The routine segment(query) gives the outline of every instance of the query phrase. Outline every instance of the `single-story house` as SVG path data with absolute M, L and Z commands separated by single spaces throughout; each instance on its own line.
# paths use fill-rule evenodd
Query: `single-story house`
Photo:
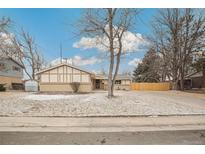
M 36 73 L 36 74 L 40 79 L 39 86 L 41 91 L 62 91 L 73 92 L 76 86 L 78 86 L 78 92 L 90 92 L 95 89 L 99 89 L 106 90 L 107 88 L 107 84 L 108 78 L 104 75 L 97 75 L 91 72 L 84 70 L 80 68 L 67 63 L 62 63 L 42 70 Z M 124 90 L 130 90 L 131 78 L 124 75 L 120 75 L 116 77 L 115 88 L 115 89 Z
M 23 82 L 22 84 L 23 72 L 24 66 L 19 62 L 10 57 L 1 57 L 0 60 L 0 84 L 2 84 L 6 87 L 7 91 L 9 89 L 13 89 L 17 90 L 19 89 L 23 89 Z
M 117 90 L 129 90 L 131 89 L 131 85 L 132 79 L 130 75 L 124 74 L 126 75 L 122 74 L 118 74 L 120 75 L 117 75 L 115 82 L 114 89 Z M 107 90 L 108 86 L 108 79 L 107 75 L 99 75 L 99 74 L 95 76 L 94 83 L 93 83 L 95 87 L 95 89 L 100 89 Z
M 38 75 L 40 79 L 39 85 L 40 87 L 40 91 L 65 91 L 70 92 L 74 91 L 74 86 L 79 83 L 78 91 L 81 92 L 88 92 L 92 91 L 93 87 L 92 83 L 92 79 L 94 76 L 94 74 L 90 72 L 71 65 L 66 63 L 62 63 L 57 65 L 56 65 L 42 70 L 36 73 L 37 77 Z
M 201 70 L 200 72 L 196 72 L 191 74 L 186 77 L 184 84 L 185 84 L 185 88 L 188 89 L 195 88 L 193 89 L 197 88 L 195 89 L 201 88 L 199 89 L 204 88 L 205 88 L 205 76 L 204 78 L 203 73 Z

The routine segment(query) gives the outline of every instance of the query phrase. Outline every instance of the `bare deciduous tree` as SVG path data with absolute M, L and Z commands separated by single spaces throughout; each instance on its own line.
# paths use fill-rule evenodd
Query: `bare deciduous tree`
M 90 36 L 98 38 L 100 38 L 104 37 L 106 39 L 99 40 L 101 45 L 105 47 L 107 49 L 109 57 L 109 61 L 108 82 L 108 98 L 111 98 L 113 96 L 114 86 L 115 80 L 119 69 L 121 56 L 123 53 L 123 46 L 122 39 L 125 32 L 131 29 L 134 24 L 134 20 L 136 15 L 139 11 L 135 9 L 124 9 L 108 8 L 106 9 L 88 9 L 85 13 L 82 18 L 79 22 L 79 27 L 81 34 Z M 107 44 L 105 40 L 109 40 Z
M 154 43 L 156 48 L 162 55 L 164 59 L 165 65 L 168 70 L 170 70 L 173 83 L 173 89 L 179 89 L 178 84 L 180 80 L 180 89 L 184 91 L 184 78 L 188 72 L 190 63 L 192 62 L 192 53 L 204 50 L 205 26 L 205 18 L 204 14 L 200 11 L 196 9 L 161 9 L 158 14 L 154 21 L 153 27 L 154 31 Z
M 26 33 L 23 29 L 20 33 L 19 37 L 16 37 L 18 36 L 14 34 L 9 32 L 8 28 L 9 28 L 11 21 L 9 18 L 5 18 L 5 17 L 0 20 L 0 57 L 9 57 L 14 59 L 18 61 L 24 66 L 24 70 L 26 74 L 30 79 L 34 80 L 35 78 L 35 73 L 40 70 L 42 66 L 43 66 L 45 61 L 44 61 L 43 57 L 38 50 L 37 46 L 34 40 L 29 33 Z
M 1 17 L 0 24 L 0 57 L 4 57 L 9 55 L 10 51 L 13 49 L 13 45 L 12 47 L 11 44 L 9 43 L 12 43 L 8 41 L 10 41 L 10 37 L 11 37 L 8 31 L 9 25 L 10 27 L 11 22 L 9 18 L 3 17 L 2 19 Z
M 35 78 L 35 73 L 41 69 L 45 62 L 45 61 L 43 57 L 40 53 L 34 40 L 30 34 L 25 32 L 26 31 L 22 30 L 21 35 L 21 39 L 17 40 L 18 39 L 13 40 L 13 42 L 15 46 L 18 51 L 23 53 L 23 55 L 21 59 L 20 60 L 22 64 L 23 64 L 25 68 L 24 70 L 26 74 L 29 78 L 29 79 L 33 80 L 37 80 L 39 79 Z
M 4 33 L 8 31 L 8 27 L 9 27 L 11 22 L 10 18 L 4 17 L 3 16 L 0 20 L 0 32 L 4 32 Z
M 22 32 L 22 37 L 21 46 L 23 47 L 24 59 L 25 62 L 23 62 L 25 66 L 26 64 L 27 66 L 25 70 L 26 74 L 30 77 L 28 78 L 35 80 L 35 73 L 41 69 L 44 63 L 44 61 L 43 57 L 38 50 L 38 48 L 34 40 L 29 33 L 26 33 L 23 29 Z M 30 72 L 29 74 L 29 69 L 32 70 Z

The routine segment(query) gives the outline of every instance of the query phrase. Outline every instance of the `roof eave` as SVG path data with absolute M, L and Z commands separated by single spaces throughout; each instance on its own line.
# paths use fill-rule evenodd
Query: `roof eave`
M 40 71 L 35 73 L 35 75 L 38 75 L 42 73 L 56 68 L 62 66 L 66 66 L 71 67 L 78 70 L 85 72 L 89 74 L 93 74 L 94 76 L 94 73 L 84 70 L 80 68 L 78 68 L 74 66 L 68 64 L 62 63 L 63 64 L 59 64 L 55 66 L 45 69 L 44 69 Z

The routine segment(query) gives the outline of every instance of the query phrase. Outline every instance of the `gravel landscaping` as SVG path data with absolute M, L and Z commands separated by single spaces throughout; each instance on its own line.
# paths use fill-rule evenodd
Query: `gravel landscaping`
M 105 91 L 97 91 L 87 94 L 44 94 L 20 92 L 8 92 L 0 93 L 0 116 L 130 116 L 145 115 L 149 116 L 166 115 L 173 115 L 196 114 L 205 114 L 205 95 L 203 94 L 188 93 L 184 92 L 172 91 L 159 92 L 155 91 L 115 91 L 115 97 L 111 99 L 106 98 L 107 94 Z

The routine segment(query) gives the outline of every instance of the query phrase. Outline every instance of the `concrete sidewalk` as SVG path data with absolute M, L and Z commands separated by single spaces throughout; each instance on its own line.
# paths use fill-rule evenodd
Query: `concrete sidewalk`
M 159 117 L 91 117 L 80 118 L 58 117 L 0 117 L 0 132 L 133 132 L 154 131 L 158 131 L 181 130 L 205 130 L 205 116 L 164 116 Z

